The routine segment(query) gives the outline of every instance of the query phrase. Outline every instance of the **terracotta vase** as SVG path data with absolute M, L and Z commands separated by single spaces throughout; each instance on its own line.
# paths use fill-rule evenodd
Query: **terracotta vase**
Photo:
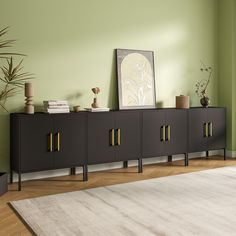
M 176 108 L 184 109 L 188 109 L 189 107 L 189 96 L 179 95 L 181 96 L 176 96 Z

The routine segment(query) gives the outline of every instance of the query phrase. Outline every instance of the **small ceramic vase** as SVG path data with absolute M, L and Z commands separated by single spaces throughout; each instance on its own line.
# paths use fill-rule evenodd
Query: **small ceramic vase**
M 74 108 L 74 112 L 79 112 L 80 110 L 80 105 L 75 106 L 72 108 Z
M 25 98 L 26 96 L 25 101 L 25 113 L 30 114 L 34 114 L 34 105 L 33 98 L 34 94 L 33 87 L 32 83 L 25 83 Z
M 99 108 L 98 101 L 97 103 L 97 98 L 94 98 L 92 105 L 91 103 L 92 108 Z
M 205 96 L 203 96 L 200 100 L 201 105 L 204 107 L 208 107 L 210 105 L 210 101 L 209 97 Z

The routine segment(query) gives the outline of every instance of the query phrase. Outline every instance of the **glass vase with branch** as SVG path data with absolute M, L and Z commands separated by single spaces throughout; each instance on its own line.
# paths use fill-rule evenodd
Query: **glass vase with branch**
M 196 88 L 195 92 L 200 98 L 200 102 L 203 107 L 208 107 L 210 104 L 210 100 L 208 96 L 207 97 L 207 92 L 206 92 L 212 76 L 213 70 L 211 66 L 207 66 L 206 64 L 201 61 L 202 67 L 200 69 L 202 73 L 207 74 L 207 78 L 205 78 L 197 82 L 195 86 L 196 86 Z

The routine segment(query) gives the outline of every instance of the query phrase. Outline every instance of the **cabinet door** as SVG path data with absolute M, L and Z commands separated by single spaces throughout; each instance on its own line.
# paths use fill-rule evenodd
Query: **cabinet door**
M 50 133 L 53 134 L 53 126 L 52 119 L 49 115 L 43 114 L 38 114 L 34 115 L 25 115 L 20 118 L 20 140 L 21 144 L 20 153 L 21 172 L 29 172 L 45 170 L 52 169 L 53 167 L 53 150 L 50 151 Z
M 187 112 L 186 110 L 174 109 L 168 109 L 170 110 L 166 110 L 166 123 L 165 121 L 166 128 L 165 126 L 166 134 L 166 155 L 177 154 L 187 153 Z
M 102 112 L 100 113 L 89 113 L 88 116 L 88 164 L 94 164 L 101 163 L 112 162 L 116 161 L 115 156 L 115 146 L 113 146 L 112 141 L 112 135 L 114 139 L 113 133 L 115 136 L 115 115 L 114 117 L 115 112 Z M 112 134 L 112 130 L 114 131 Z
M 226 144 L 226 113 L 224 108 L 208 108 L 207 117 L 208 122 L 210 123 L 209 126 L 209 136 L 207 140 L 208 140 L 208 148 L 209 150 L 220 149 L 225 148 Z
M 118 161 L 134 159 L 137 159 L 141 157 L 141 129 L 140 112 L 138 111 L 125 111 L 123 112 L 116 112 L 116 148 L 115 146 L 116 153 L 116 157 Z
M 57 114 L 53 116 L 54 138 L 54 168 L 64 168 L 82 165 L 85 164 L 86 160 L 87 135 L 86 114 L 84 113 L 79 114 L 75 113 L 69 114 Z
M 188 152 L 192 152 L 203 151 L 207 150 L 207 137 L 205 137 L 205 129 L 204 124 L 208 123 L 207 122 L 207 108 L 193 108 L 195 109 L 190 109 L 188 113 L 189 114 L 188 125 L 189 134 L 188 141 Z
M 143 111 L 143 132 L 142 137 L 143 141 L 143 157 L 154 157 L 158 156 L 165 155 L 165 142 L 166 141 L 162 140 L 163 136 L 163 127 L 165 124 L 165 111 L 163 110 L 156 110 L 154 111 Z

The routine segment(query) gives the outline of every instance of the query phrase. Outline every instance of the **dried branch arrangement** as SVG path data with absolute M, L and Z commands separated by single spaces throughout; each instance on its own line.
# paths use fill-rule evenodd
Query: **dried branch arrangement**
M 197 82 L 195 86 L 196 86 L 196 90 L 195 91 L 198 96 L 202 98 L 202 97 L 206 96 L 206 91 L 211 79 L 213 70 L 212 67 L 208 66 L 201 61 L 202 67 L 200 68 L 201 72 L 206 73 L 207 77 L 207 79 L 203 79 Z
M 96 95 L 100 93 L 100 88 L 98 87 L 93 88 L 91 89 L 94 94 Z

